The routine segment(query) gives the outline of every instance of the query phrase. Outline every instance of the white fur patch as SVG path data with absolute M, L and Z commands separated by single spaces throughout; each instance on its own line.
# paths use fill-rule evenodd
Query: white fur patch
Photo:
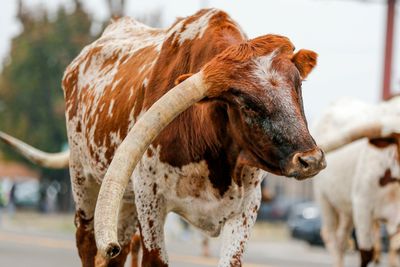
M 261 56 L 253 60 L 254 63 L 256 67 L 254 69 L 254 75 L 257 79 L 259 83 L 263 85 L 270 86 L 270 80 L 274 80 L 278 87 L 281 86 L 285 86 L 285 81 L 283 75 L 282 75 L 272 68 L 272 63 L 278 52 L 274 51 L 269 54 L 264 56 Z
M 217 13 L 220 12 L 216 9 L 211 9 L 196 20 L 185 26 L 184 24 L 185 20 L 178 22 L 174 27 L 169 30 L 167 34 L 168 39 L 172 34 L 176 34 L 174 37 L 173 42 L 178 41 L 179 45 L 181 45 L 187 40 L 193 40 L 197 38 L 202 38 L 209 24 L 209 20 Z
M 110 103 L 107 116 L 110 117 L 112 117 L 113 113 L 112 112 L 114 105 L 115 100 L 113 98 Z

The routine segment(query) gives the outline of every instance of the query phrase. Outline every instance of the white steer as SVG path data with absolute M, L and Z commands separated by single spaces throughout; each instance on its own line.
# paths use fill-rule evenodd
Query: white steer
M 399 231 L 400 217 L 400 135 L 395 134 L 387 138 L 362 139 L 345 146 L 326 155 L 328 167 L 314 178 L 314 186 L 316 199 L 321 208 L 322 216 L 322 226 L 321 233 L 326 246 L 334 259 L 334 267 L 343 267 L 343 256 L 348 238 L 353 227 L 356 229 L 357 240 L 361 256 L 361 266 L 365 267 L 373 260 L 374 234 L 374 223 L 378 221 L 385 222 L 391 239 L 391 266 L 400 266 L 396 257 L 393 253 L 400 246 L 394 242 L 395 236 Z M 325 112 L 314 128 L 314 133 L 316 140 L 324 140 L 337 129 L 360 123 L 372 119 L 400 116 L 400 96 L 384 103 L 374 106 L 368 105 L 358 101 L 346 99 L 337 102 Z

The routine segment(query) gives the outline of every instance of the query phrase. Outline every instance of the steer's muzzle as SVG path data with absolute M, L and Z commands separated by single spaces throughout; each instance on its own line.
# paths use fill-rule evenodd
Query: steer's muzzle
M 305 179 L 313 176 L 326 167 L 326 163 L 324 153 L 320 148 L 316 147 L 317 148 L 307 151 L 294 154 L 291 160 L 288 164 L 286 168 L 287 172 L 286 176 L 293 177 L 299 180 Z

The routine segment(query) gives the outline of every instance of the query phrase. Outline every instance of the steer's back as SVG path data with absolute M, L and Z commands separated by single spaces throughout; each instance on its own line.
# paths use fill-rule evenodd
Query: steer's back
M 64 76 L 63 83 L 66 105 L 66 114 L 68 135 L 71 151 L 71 165 L 78 164 L 83 166 L 85 170 L 97 179 L 101 179 L 117 147 L 126 135 L 128 130 L 134 123 L 135 119 L 141 112 L 147 84 L 152 71 L 152 68 L 158 57 L 165 34 L 163 30 L 150 28 L 130 18 L 122 18 L 108 26 L 100 38 L 83 49 L 79 56 L 68 66 Z

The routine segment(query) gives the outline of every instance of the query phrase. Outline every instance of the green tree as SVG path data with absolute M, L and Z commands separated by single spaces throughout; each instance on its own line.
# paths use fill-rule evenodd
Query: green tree
M 69 14 L 63 8 L 59 9 L 54 20 L 49 20 L 48 15 L 43 10 L 40 16 L 35 16 L 21 10 L 18 15 L 24 30 L 12 40 L 11 52 L 0 76 L 0 97 L 2 104 L 2 109 L 0 115 L 0 128 L 11 133 L 33 145 L 48 151 L 59 151 L 62 145 L 66 140 L 63 93 L 60 86 L 63 73 L 66 67 L 80 51 L 84 45 L 90 43 L 93 38 L 90 33 L 91 19 L 88 15 L 77 1 L 75 11 Z
M 79 0 L 74 0 L 75 8 L 72 12 L 67 12 L 62 6 L 57 10 L 55 16 L 50 16 L 44 8 L 25 9 L 22 4 L 22 0 L 19 0 L 18 18 L 22 25 L 22 32 L 12 40 L 10 55 L 3 63 L 0 75 L 0 129 L 42 150 L 50 152 L 58 152 L 67 142 L 65 125 L 63 93 L 61 89 L 61 80 L 66 66 L 77 56 L 84 46 L 92 42 L 96 37 L 91 34 L 92 18 L 83 8 Z M 63 210 L 69 203 L 70 190 L 68 170 L 58 171 L 41 169 L 43 187 L 57 180 L 61 185 L 61 190 L 65 194 L 60 203 Z M 118 17 L 124 15 L 126 0 L 105 0 L 111 17 Z M 135 16 L 145 23 L 156 27 L 161 25 L 162 18 L 160 9 L 152 12 Z M 3 145 L 0 151 L 6 151 L 5 158 L 27 162 L 27 161 Z M 102 27 L 106 27 L 107 23 L 101 23 Z
M 12 40 L 10 55 L 3 65 L 2 71 L 0 75 L 0 129 L 13 135 L 43 150 L 51 152 L 59 151 L 67 141 L 65 125 L 63 93 L 61 87 L 61 80 L 66 67 L 85 45 L 89 44 L 94 38 L 90 33 L 92 19 L 83 9 L 80 3 L 75 0 L 75 10 L 69 13 L 61 6 L 51 20 L 45 9 L 24 10 L 21 1 L 18 16 L 23 28 L 22 32 Z M 55 179 L 64 184 L 68 184 L 68 173 L 64 171 L 53 171 L 42 169 L 44 182 Z M 6 157 L 21 160 L 16 154 L 7 150 Z

